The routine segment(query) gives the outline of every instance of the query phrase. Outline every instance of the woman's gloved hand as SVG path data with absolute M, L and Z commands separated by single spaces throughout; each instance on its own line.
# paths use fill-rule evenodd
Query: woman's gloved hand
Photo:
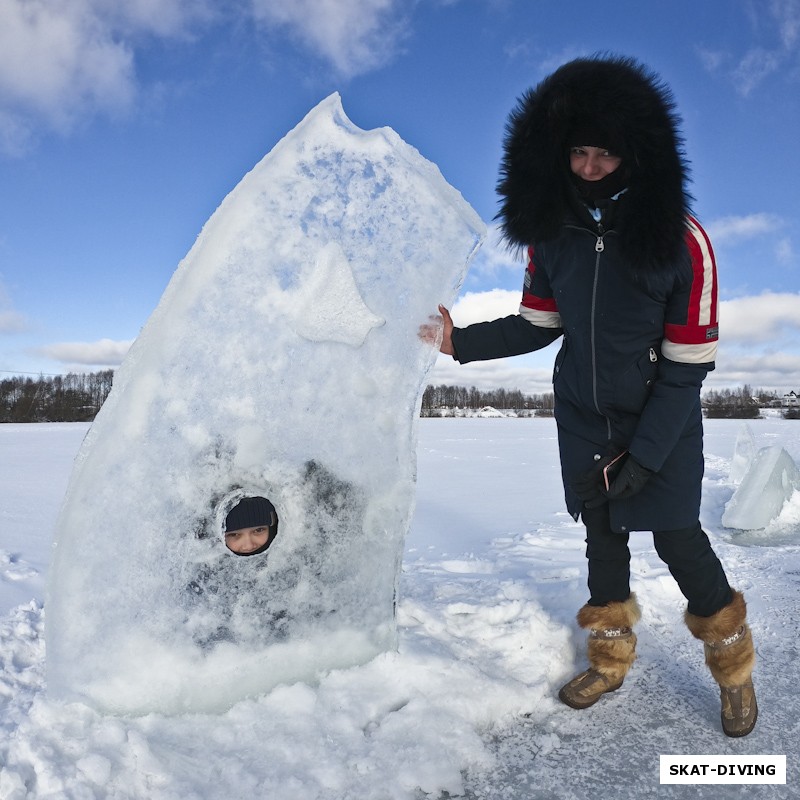
M 590 509 L 598 507 L 607 501 L 606 490 L 621 464 L 624 453 L 606 456 L 596 461 L 593 467 L 573 481 L 572 488 L 575 493 L 583 502 L 585 507 Z
M 643 466 L 633 456 L 629 455 L 622 463 L 615 478 L 610 482 L 608 487 L 605 491 L 605 496 L 609 499 L 622 499 L 630 497 L 641 491 L 654 472 Z

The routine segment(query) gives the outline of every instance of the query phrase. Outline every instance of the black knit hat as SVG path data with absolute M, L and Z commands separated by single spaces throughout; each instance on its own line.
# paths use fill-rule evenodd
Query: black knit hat
M 619 130 L 612 122 L 587 118 L 575 122 L 565 137 L 565 143 L 567 148 L 579 146 L 590 146 L 603 148 L 614 154 L 623 158 L 630 155 L 628 145 L 623 131 Z
M 228 513 L 225 519 L 224 533 L 226 533 L 252 527 L 267 526 L 271 528 L 277 526 L 278 518 L 273 504 L 266 498 L 256 496 L 242 498 Z
M 224 530 L 225 534 L 243 529 L 265 526 L 269 528 L 269 534 L 267 540 L 263 546 L 250 553 L 239 553 L 229 547 L 233 554 L 239 556 L 253 556 L 265 552 L 271 545 L 277 535 L 278 519 L 277 513 L 273 505 L 268 499 L 258 496 L 251 496 L 242 498 L 228 513 L 225 519 Z

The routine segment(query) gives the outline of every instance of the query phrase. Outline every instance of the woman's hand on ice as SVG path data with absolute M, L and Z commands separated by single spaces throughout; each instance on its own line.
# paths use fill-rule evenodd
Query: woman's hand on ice
M 439 345 L 440 352 L 447 355 L 454 355 L 454 350 L 452 342 L 452 333 L 454 326 L 451 316 L 447 308 L 440 304 L 438 307 L 441 316 L 431 316 L 431 322 L 420 326 L 419 331 L 419 338 L 433 346 Z M 442 338 L 440 343 L 438 342 L 440 333 Z

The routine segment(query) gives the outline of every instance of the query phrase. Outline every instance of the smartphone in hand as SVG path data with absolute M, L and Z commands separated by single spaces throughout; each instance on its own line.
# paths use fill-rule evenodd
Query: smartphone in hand
M 628 453 L 626 449 L 612 459 L 603 469 L 603 480 L 605 490 L 608 491 L 611 484 L 621 468 Z

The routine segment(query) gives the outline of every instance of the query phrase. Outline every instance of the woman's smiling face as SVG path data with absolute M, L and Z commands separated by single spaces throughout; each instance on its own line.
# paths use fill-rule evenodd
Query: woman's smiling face
M 269 526 L 258 526 L 231 531 L 225 533 L 225 542 L 227 547 L 233 552 L 239 554 L 248 554 L 253 553 L 265 545 L 269 537 Z
M 580 178 L 587 181 L 598 181 L 612 173 L 620 166 L 622 159 L 607 149 L 591 146 L 575 146 L 570 148 L 570 168 L 573 173 Z

